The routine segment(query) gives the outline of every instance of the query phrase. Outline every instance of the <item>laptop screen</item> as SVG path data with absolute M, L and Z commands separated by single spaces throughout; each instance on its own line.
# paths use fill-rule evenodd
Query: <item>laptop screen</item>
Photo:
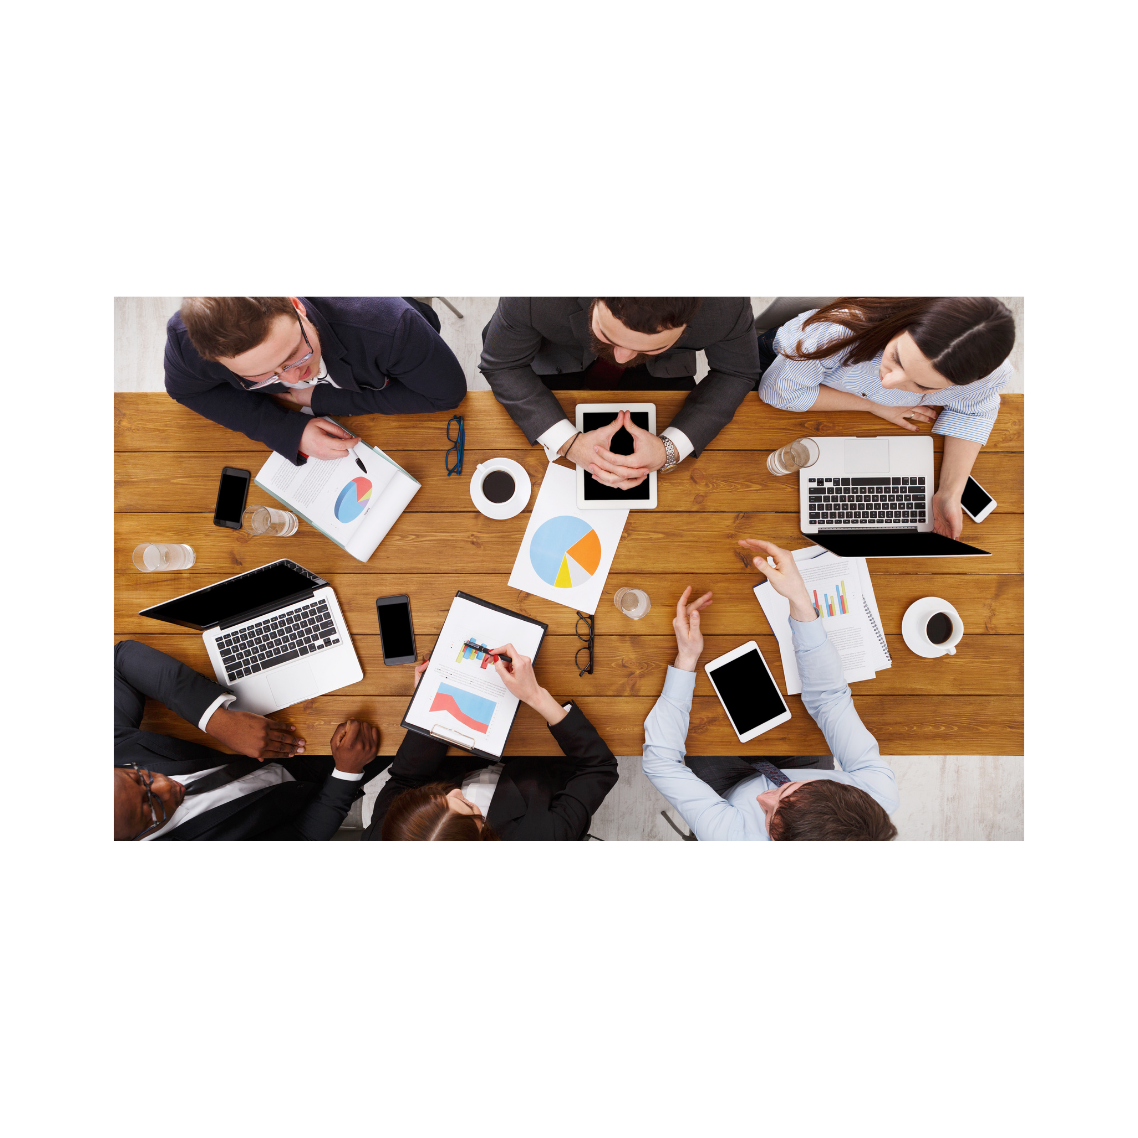
M 237 618 L 256 609 L 266 610 L 298 595 L 327 583 L 289 560 L 282 560 L 204 588 L 142 611 L 140 615 L 199 630 Z
M 989 552 L 962 542 L 952 540 L 939 534 L 908 531 L 844 531 L 839 533 L 823 532 L 809 535 L 821 546 L 842 557 L 920 557 L 943 556 L 991 556 Z

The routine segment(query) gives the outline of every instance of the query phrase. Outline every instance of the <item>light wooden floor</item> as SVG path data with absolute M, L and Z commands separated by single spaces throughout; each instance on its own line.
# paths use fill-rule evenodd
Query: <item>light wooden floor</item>
M 1014 756 L 908 756 L 893 759 L 901 787 L 902 806 L 895 819 L 904 840 L 1019 840 L 1022 836 L 1022 758 Z M 176 308 L 180 298 L 135 298 L 116 301 L 116 390 L 160 390 L 165 318 Z M 660 814 L 668 807 L 640 771 L 639 757 L 621 759 L 621 780 L 596 817 L 592 832 L 607 840 L 681 840 Z M 495 298 L 450 298 L 466 315 L 461 321 L 436 301 L 445 336 L 466 368 L 471 389 L 486 387 L 475 369 L 481 345 L 481 330 L 493 309 Z M 181 484 L 168 491 L 181 496 L 181 510 L 211 509 L 216 456 L 210 456 L 209 478 L 188 469 Z M 972 656 L 977 692 L 998 690 L 1008 677 L 1008 661 L 1000 657 L 978 661 Z M 904 683 L 900 660 L 873 684 L 874 694 L 887 698 L 889 682 Z M 754 509 L 759 503 L 746 503 L 746 488 L 735 485 L 732 492 L 741 494 L 739 510 Z M 1001 497 L 1001 510 L 1023 509 L 1005 493 Z M 378 780 L 364 804 L 363 819 L 370 811 L 370 803 L 383 781 Z M 205 506 L 191 499 L 208 481 Z M 976 597 L 977 604 L 990 616 L 998 609 Z M 984 453 L 980 461 L 998 464 L 999 455 Z M 671 505 L 671 509 L 699 509 L 695 502 Z M 770 510 L 770 486 L 763 486 L 764 505 Z M 994 467 L 988 479 L 1006 484 Z M 141 491 L 143 479 L 125 478 Z M 992 540 L 996 529 L 985 528 L 984 538 Z M 151 479 L 147 494 L 155 494 L 155 482 Z M 983 469 L 977 465 L 978 478 L 985 480 Z M 767 299 L 755 298 L 756 310 Z M 1001 603 L 998 611 L 1005 614 L 1009 607 Z M 1012 308 L 1022 313 L 1022 300 Z M 149 506 L 162 511 L 164 503 Z

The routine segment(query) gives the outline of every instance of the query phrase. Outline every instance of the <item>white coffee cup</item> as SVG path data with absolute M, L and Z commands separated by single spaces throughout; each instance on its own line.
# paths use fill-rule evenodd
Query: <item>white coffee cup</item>
M 954 654 L 964 632 L 963 622 L 953 605 L 939 597 L 927 597 L 914 602 L 905 612 L 902 622 L 902 635 L 906 644 L 915 654 L 927 658 L 934 658 Z M 941 635 L 949 628 L 947 636 Z

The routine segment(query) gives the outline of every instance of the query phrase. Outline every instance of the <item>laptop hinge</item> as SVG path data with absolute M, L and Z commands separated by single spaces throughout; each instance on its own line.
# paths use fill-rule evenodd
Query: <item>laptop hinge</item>
M 246 611 L 235 617 L 219 623 L 216 627 L 221 630 L 227 629 L 246 622 L 260 616 L 314 597 L 314 589 L 308 589 L 286 597 L 278 599 L 264 605 Z

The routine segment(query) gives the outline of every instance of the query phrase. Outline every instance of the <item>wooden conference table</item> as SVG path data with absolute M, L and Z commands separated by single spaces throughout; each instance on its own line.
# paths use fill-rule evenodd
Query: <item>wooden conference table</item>
M 116 394 L 115 639 L 136 638 L 212 676 L 201 635 L 136 615 L 140 609 L 285 556 L 326 578 L 336 591 L 364 671 L 362 682 L 275 714 L 307 739 L 309 753 L 326 754 L 334 725 L 350 717 L 370 720 L 381 728 L 381 755 L 393 754 L 404 734 L 399 725 L 413 689 L 413 666 L 384 666 L 374 602 L 377 596 L 409 593 L 420 658 L 432 645 L 458 589 L 549 623 L 536 668 L 539 680 L 560 700 L 575 699 L 617 755 L 639 755 L 644 724 L 676 651 L 671 623 L 682 588 L 714 592 L 714 603 L 703 616 L 706 661 L 753 637 L 784 688 L 779 649 L 752 591 L 760 575 L 736 555 L 738 537 L 759 537 L 793 549 L 810 543 L 799 531 L 797 477 L 772 477 L 765 468 L 768 452 L 799 435 L 878 435 L 907 433 L 865 413 L 780 413 L 749 394 L 731 422 L 701 455 L 659 480 L 658 510 L 631 512 L 596 613 L 595 671 L 578 676 L 574 611 L 506 585 L 529 515 L 494 522 L 474 510 L 468 485 L 479 461 L 509 456 L 529 470 L 535 496 L 547 462 L 488 391 L 470 392 L 456 412 L 465 416 L 464 474 L 446 477 L 448 412 L 428 415 L 344 417 L 343 423 L 410 471 L 423 487 L 367 564 L 357 561 L 302 521 L 292 538 L 257 538 L 211 524 L 220 469 L 226 465 L 259 471 L 268 449 L 190 412 L 162 393 Z M 852 685 L 857 711 L 886 754 L 1023 754 L 1023 396 L 1005 394 L 998 422 L 973 472 L 999 504 L 982 526 L 965 519 L 962 539 L 993 552 L 988 559 L 872 559 L 869 566 L 893 663 L 875 679 Z M 688 742 L 689 754 L 824 754 L 828 748 L 797 696 L 788 697 L 793 719 L 748 744 L 739 744 L 701 668 L 697 677 Z M 925 595 L 938 595 L 956 605 L 966 630 L 956 655 L 930 661 L 913 655 L 900 637 L 901 616 L 910 603 Z M 189 543 L 198 556 L 191 571 L 141 574 L 131 565 L 131 550 L 141 541 Z M 540 716 L 522 705 L 506 754 L 558 754 L 558 748 Z M 150 703 L 143 727 L 223 748 L 160 705 Z M 639 622 L 627 618 L 612 604 L 615 591 L 626 584 L 642 587 L 652 599 L 651 613 Z M 635 400 L 656 402 L 661 430 L 681 407 L 685 392 L 635 392 Z M 577 402 L 599 402 L 606 392 L 558 392 L 570 419 Z M 278 504 L 251 485 L 248 504 Z M 938 470 L 943 439 L 933 435 Z

